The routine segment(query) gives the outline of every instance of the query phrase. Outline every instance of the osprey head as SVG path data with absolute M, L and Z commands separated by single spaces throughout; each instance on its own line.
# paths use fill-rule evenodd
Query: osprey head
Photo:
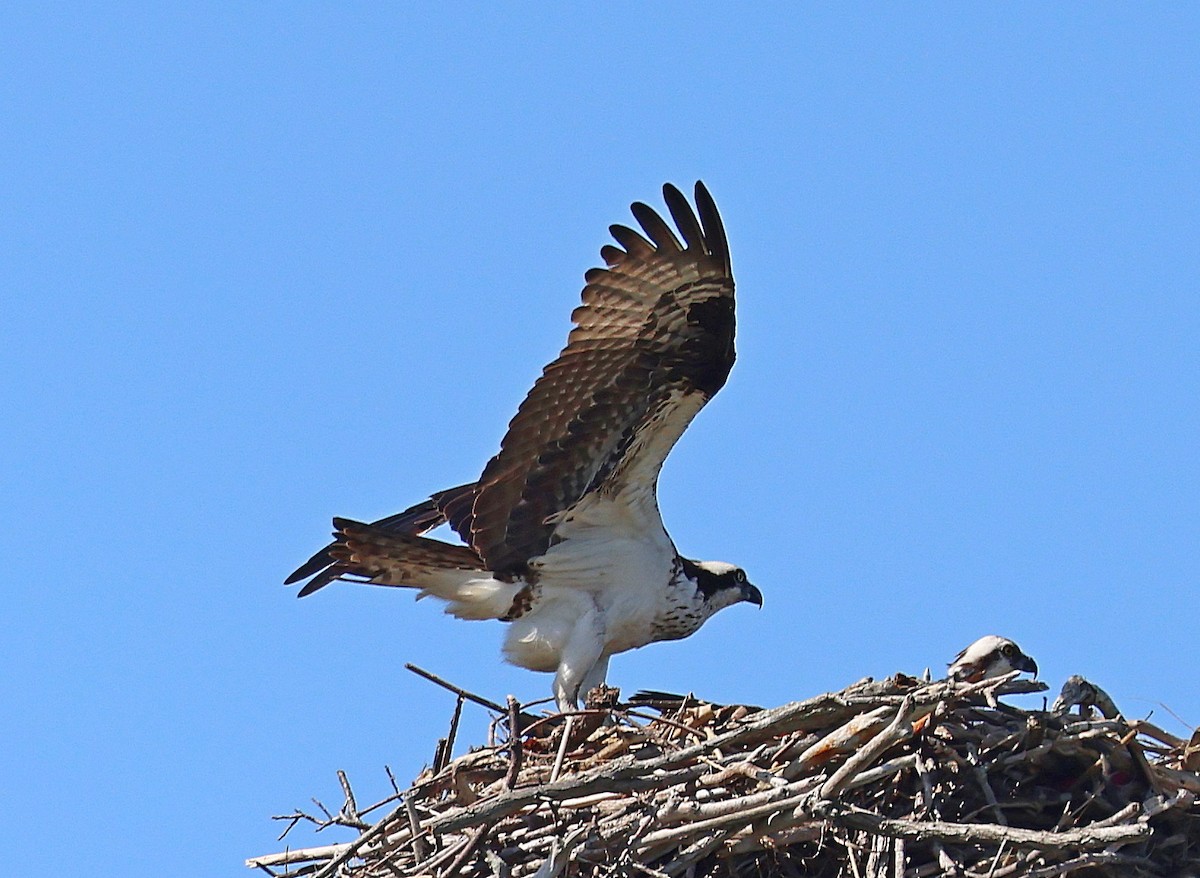
M 1029 672 L 1036 678 L 1038 671 L 1036 662 L 1022 652 L 1014 641 L 995 635 L 987 635 L 978 639 L 962 651 L 949 666 L 949 677 L 955 680 L 970 682 L 1001 676 L 1015 670 Z
M 714 561 L 691 561 L 687 559 L 681 559 L 685 574 L 693 581 L 704 598 L 705 603 L 713 612 L 740 602 L 750 602 L 762 608 L 763 598 L 759 589 L 749 582 L 744 570 L 726 562 Z

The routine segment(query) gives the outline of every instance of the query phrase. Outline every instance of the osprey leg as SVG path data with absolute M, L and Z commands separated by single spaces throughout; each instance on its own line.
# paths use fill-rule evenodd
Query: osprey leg
M 587 695 L 595 688 L 605 683 L 610 656 L 603 655 L 584 677 L 579 686 L 578 695 L 581 700 L 586 700 Z
M 588 691 L 581 688 L 584 681 L 596 679 L 596 672 L 599 667 L 599 681 L 603 681 L 607 668 L 607 657 L 602 658 L 604 639 L 604 628 L 597 611 L 593 608 L 584 613 L 577 621 L 562 651 L 553 686 L 557 707 L 560 713 L 578 709 L 580 696 Z

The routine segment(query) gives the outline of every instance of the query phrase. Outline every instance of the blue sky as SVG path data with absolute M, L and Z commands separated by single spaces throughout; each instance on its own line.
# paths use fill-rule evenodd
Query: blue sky
M 8 716 L 0 758 L 5 847 L 39 855 L 38 874 L 201 875 L 240 874 L 242 858 L 278 849 L 269 815 L 339 796 L 335 769 L 348 770 L 362 802 L 386 793 L 383 765 L 411 778 L 445 729 L 453 699 L 402 669 L 410 661 L 496 699 L 544 697 L 550 679 L 499 663 L 500 625 L 459 623 L 392 590 L 336 587 L 300 602 L 280 581 L 326 539 L 330 515 L 376 518 L 479 473 L 528 387 L 562 345 L 585 271 L 635 198 L 659 205 L 661 183 L 706 180 L 726 219 L 739 289 L 739 360 L 727 387 L 697 420 L 665 467 L 660 494 L 666 523 L 684 554 L 738 561 L 767 595 L 764 609 L 732 608 L 691 639 L 614 659 L 611 682 L 772 705 L 896 671 L 940 670 L 959 648 L 985 632 L 1007 633 L 1036 657 L 1051 688 L 1078 672 L 1107 688 L 1124 711 L 1181 733 L 1200 721 L 1195 645 L 1200 516 L 1199 12 L 1190 5 L 838 5 L 610 4 L 591 13 L 412 4 L 261 4 L 171 9 L 155 3 L 10 8 L 0 35 L 0 333 L 6 606 L 0 626 L 0 699 Z M 474 714 L 468 735 L 481 739 L 487 718 Z

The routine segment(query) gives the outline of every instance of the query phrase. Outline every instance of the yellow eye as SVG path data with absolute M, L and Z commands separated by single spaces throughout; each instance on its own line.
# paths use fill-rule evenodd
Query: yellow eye
M 746 577 L 745 572 L 739 569 L 735 574 L 735 578 L 736 582 L 740 583 L 744 583 L 746 581 Z
M 1007 657 L 1012 657 L 1016 651 L 1015 647 L 1011 644 L 1007 644 L 1002 647 L 1002 654 Z

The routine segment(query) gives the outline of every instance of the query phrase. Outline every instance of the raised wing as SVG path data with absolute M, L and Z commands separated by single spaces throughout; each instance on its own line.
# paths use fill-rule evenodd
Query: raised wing
M 620 225 L 609 227 L 620 248 L 607 244 L 600 252 L 609 267 L 587 271 L 581 306 L 571 315 L 575 325 L 560 356 L 546 367 L 511 422 L 498 454 L 489 462 L 477 484 L 471 507 L 461 504 L 447 518 L 493 570 L 518 572 L 529 558 L 548 549 L 554 525 L 549 519 L 574 505 L 591 489 L 618 493 L 633 484 L 651 493 L 663 460 L 697 411 L 724 383 L 734 362 L 734 285 L 726 236 L 714 202 L 702 183 L 696 183 L 695 198 L 699 218 L 676 187 L 664 185 L 664 199 L 683 241 L 652 208 L 637 202 L 630 209 L 646 235 Z

